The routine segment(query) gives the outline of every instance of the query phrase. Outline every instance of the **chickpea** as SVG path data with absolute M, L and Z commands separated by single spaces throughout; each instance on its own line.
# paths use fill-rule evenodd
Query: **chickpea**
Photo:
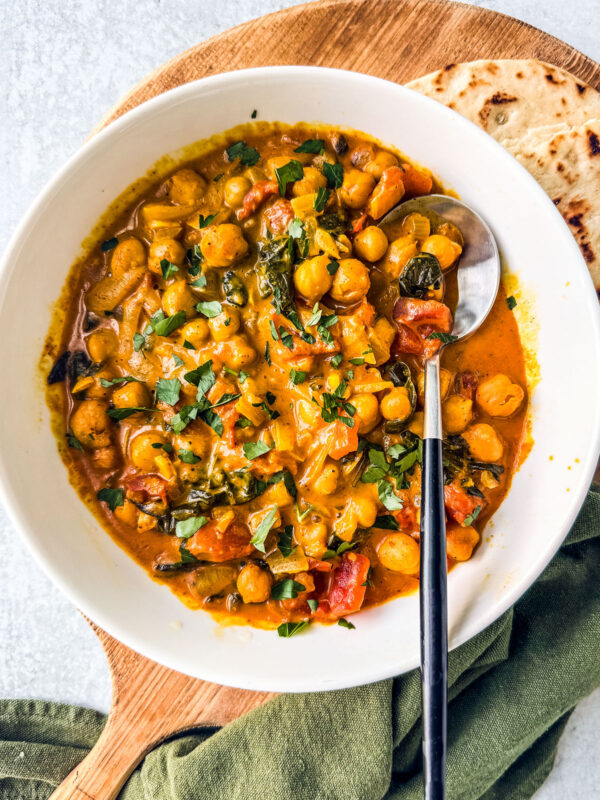
M 206 186 L 206 181 L 194 170 L 186 168 L 178 171 L 170 177 L 166 184 L 168 197 L 174 203 L 178 205 L 193 205 L 199 203 L 204 194 Z
M 394 280 L 398 278 L 409 260 L 417 254 L 417 245 L 412 236 L 403 236 L 394 240 L 389 246 L 387 252 L 379 264 L 379 268 L 389 280 Z
M 311 166 L 305 166 L 303 172 L 303 178 L 293 184 L 292 192 L 294 196 L 298 197 L 303 195 L 315 193 L 318 189 L 327 185 L 327 181 L 324 175 L 317 169 Z
M 307 302 L 311 304 L 318 300 L 331 289 L 334 278 L 330 274 L 327 267 L 331 260 L 329 256 L 325 255 L 320 255 L 307 260 L 300 264 L 294 274 L 294 283 L 297 291 Z
M 337 464 L 329 462 L 325 464 L 320 474 L 314 482 L 314 488 L 320 495 L 329 495 L 334 493 L 336 489 L 340 473 L 340 469 Z
M 119 459 L 119 452 L 115 446 L 110 445 L 110 446 L 105 447 L 94 450 L 91 457 L 94 464 L 98 468 L 107 470 L 112 469 L 117 466 Z
M 369 262 L 375 262 L 380 260 L 384 255 L 388 246 L 388 240 L 386 234 L 379 228 L 375 226 L 368 226 L 357 234 L 354 239 L 354 250 L 357 256 L 362 259 Z
M 210 331 L 209 332 L 208 322 L 203 318 L 199 317 L 186 323 L 180 330 L 180 334 L 182 341 L 188 341 L 196 348 L 201 347 L 208 338 Z
M 156 470 L 155 460 L 156 456 L 164 454 L 162 448 L 151 446 L 155 444 L 162 444 L 166 443 L 166 438 L 160 431 L 147 431 L 137 435 L 130 441 L 129 450 L 129 454 L 132 461 L 135 466 L 147 472 Z
M 272 580 L 270 573 L 256 564 L 250 563 L 242 568 L 237 578 L 237 589 L 241 596 L 244 603 L 262 603 L 268 600 L 271 592 Z
M 351 404 L 356 408 L 355 417 L 355 424 L 358 423 L 358 432 L 362 434 L 370 432 L 375 426 L 379 420 L 379 405 L 376 395 L 369 393 L 354 395 L 350 400 Z
M 255 360 L 257 354 L 255 349 L 250 346 L 242 336 L 236 335 L 230 339 L 223 343 L 223 349 L 221 357 L 225 364 L 232 369 L 239 370 L 244 368 L 250 364 Z
M 125 383 L 114 390 L 112 397 L 113 404 L 117 408 L 148 407 L 150 400 L 149 392 L 145 384 L 136 381 Z
M 83 446 L 93 450 L 111 445 L 110 420 L 107 414 L 107 404 L 95 399 L 86 399 L 75 409 L 71 417 L 70 424 L 73 433 Z
M 349 304 L 355 303 L 362 299 L 367 293 L 370 287 L 369 269 L 358 259 L 349 258 L 340 260 L 338 269 L 334 276 L 330 292 L 332 297 L 339 302 Z
M 171 238 L 166 238 L 153 241 L 149 248 L 148 269 L 158 275 L 162 275 L 161 261 L 166 260 L 179 267 L 182 265 L 185 257 L 185 249 L 181 243 L 175 239 Z
M 216 267 L 230 267 L 245 256 L 248 250 L 248 243 L 245 239 L 241 230 L 238 226 L 232 223 L 223 223 L 207 230 L 202 239 L 200 246 L 203 255 L 206 261 L 207 266 Z
M 295 536 L 307 556 L 318 559 L 324 554 L 327 548 L 328 531 L 327 526 L 323 523 L 317 523 L 308 525 L 298 525 L 295 529 Z
M 486 423 L 479 423 L 470 426 L 463 434 L 463 438 L 467 441 L 471 455 L 478 461 L 489 462 L 494 462 L 498 461 L 502 458 L 504 451 L 504 446 L 499 436 L 492 426 Z
M 224 341 L 231 338 L 238 332 L 241 323 L 239 313 L 234 309 L 225 309 L 218 315 L 208 320 L 208 326 L 215 341 Z
M 441 368 L 440 371 L 440 396 L 443 401 L 447 395 L 454 375 L 448 369 Z M 417 376 L 416 387 L 420 404 L 424 405 L 424 372 L 420 371 Z
M 411 416 L 412 408 L 407 387 L 397 387 L 388 391 L 381 401 L 381 412 L 383 417 L 388 420 L 396 420 L 405 421 Z
M 447 237 L 435 233 L 424 240 L 421 250 L 435 256 L 439 262 L 443 270 L 448 269 L 455 262 L 462 252 L 461 246 Z
M 116 333 L 110 328 L 100 328 L 92 333 L 86 340 L 87 349 L 92 361 L 99 363 L 108 359 L 116 353 L 118 346 L 118 339 Z
M 117 506 L 112 514 L 123 524 L 133 527 L 137 526 L 139 512 L 134 503 L 125 498 L 122 506 Z
M 460 395 L 452 395 L 442 404 L 442 419 L 445 432 L 449 434 L 458 434 L 463 432 L 469 424 L 472 418 L 472 401 Z
M 163 293 L 162 302 L 163 309 L 166 315 L 171 316 L 182 310 L 185 311 L 187 316 L 193 315 L 195 311 L 196 299 L 194 295 L 185 280 L 177 280 L 168 286 Z
M 122 277 L 125 273 L 131 269 L 142 266 L 146 263 L 146 252 L 143 243 L 134 237 L 119 242 L 112 252 L 111 263 L 111 272 L 114 277 Z
M 409 535 L 401 532 L 397 532 L 385 536 L 380 543 L 377 552 L 380 563 L 386 568 L 395 572 L 411 575 L 418 573 L 420 564 L 420 551 L 418 543 Z
M 378 509 L 377 503 L 369 497 L 365 496 L 355 496 L 352 501 L 352 507 L 356 515 L 358 525 L 364 528 L 369 528 L 374 525 Z
M 524 391 L 520 385 L 514 382 L 506 374 L 498 374 L 484 380 L 479 384 L 476 395 L 477 404 L 483 411 L 491 416 L 507 417 L 513 414 L 522 404 L 524 397 Z
M 365 170 L 377 180 L 381 178 L 384 171 L 390 167 L 397 166 L 399 162 L 397 157 L 391 153 L 386 151 L 379 151 L 373 159 L 366 164 Z
M 253 185 L 248 177 L 242 175 L 232 177 L 227 180 L 225 184 L 224 195 L 226 205 L 234 209 L 240 208 L 243 204 L 244 197 Z
M 355 169 L 345 172 L 343 183 L 340 192 L 342 202 L 351 209 L 359 209 L 365 206 L 374 187 L 376 182 L 375 178 L 368 173 Z
M 480 539 L 479 534 L 475 528 L 471 526 L 462 526 L 454 523 L 450 523 L 447 529 L 446 540 L 447 556 L 457 561 L 467 561 L 471 556 L 474 548 L 478 543 Z

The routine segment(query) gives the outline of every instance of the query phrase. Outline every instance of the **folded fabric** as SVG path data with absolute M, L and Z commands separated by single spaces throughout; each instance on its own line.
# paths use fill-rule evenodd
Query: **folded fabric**
M 552 768 L 559 738 L 575 704 L 600 684 L 600 490 L 593 487 L 564 545 L 538 581 L 509 612 L 449 656 L 449 715 L 448 800 L 525 800 L 537 790 Z M 420 800 L 422 794 L 420 747 L 420 684 L 417 670 L 391 681 L 323 694 L 283 695 L 219 731 L 207 730 L 171 741 L 149 754 L 121 792 L 122 800 L 382 800 Z M 0 799 L 5 800 L 41 800 L 47 798 L 63 777 L 80 761 L 99 735 L 106 718 L 94 711 L 47 702 L 0 700 Z

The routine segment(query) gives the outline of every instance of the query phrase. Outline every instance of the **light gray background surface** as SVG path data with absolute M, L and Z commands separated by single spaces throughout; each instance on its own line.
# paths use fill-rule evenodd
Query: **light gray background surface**
M 20 217 L 49 178 L 80 145 L 96 122 L 129 88 L 155 67 L 196 43 L 245 20 L 295 4 L 293 0 L 85 0 L 0 0 L 0 173 L 3 179 L 0 194 L 0 251 L 5 246 Z M 0 506 L 1 555 L 0 560 L 0 696 L 45 698 L 81 704 L 107 711 L 110 699 L 109 674 L 101 648 L 81 616 L 35 565 Z M 600 730 L 600 689 L 578 706 L 562 739 L 555 769 L 535 800 L 590 800 L 599 796 L 600 772 L 598 741 Z M 598 19 L 600 0 L 579 0 L 575 5 L 561 0 L 476 0 L 473 4 L 514 15 L 565 40 L 600 62 Z

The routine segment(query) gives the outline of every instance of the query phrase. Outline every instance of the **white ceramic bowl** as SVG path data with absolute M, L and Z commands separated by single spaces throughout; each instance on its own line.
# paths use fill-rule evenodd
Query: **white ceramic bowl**
M 516 271 L 526 294 L 532 296 L 541 379 L 532 396 L 533 451 L 513 481 L 512 490 L 493 520 L 492 542 L 484 541 L 472 560 L 456 568 L 449 576 L 449 641 L 454 648 L 483 629 L 514 603 L 542 571 L 563 540 L 585 496 L 600 449 L 600 329 L 597 299 L 579 250 L 551 201 L 522 167 L 486 134 L 446 107 L 395 84 L 354 73 L 305 67 L 276 67 L 222 74 L 172 90 L 128 113 L 81 148 L 42 193 L 12 239 L 0 272 L 0 357 L 4 386 L 0 419 L 0 473 L 4 503 L 39 563 L 80 609 L 111 634 L 148 657 L 183 672 L 220 683 L 249 688 L 288 691 L 329 690 L 378 680 L 409 670 L 419 664 L 418 596 L 408 596 L 353 617 L 356 631 L 317 625 L 289 641 L 269 632 L 237 627 L 219 628 L 207 613 L 189 611 L 164 587 L 153 582 L 107 535 L 71 488 L 50 430 L 37 364 L 50 319 L 50 309 L 85 238 L 110 202 L 164 154 L 248 120 L 252 108 L 258 109 L 260 120 L 319 121 L 366 131 L 427 166 L 489 222 L 510 268 Z M 525 302 L 519 309 L 521 319 L 528 314 Z

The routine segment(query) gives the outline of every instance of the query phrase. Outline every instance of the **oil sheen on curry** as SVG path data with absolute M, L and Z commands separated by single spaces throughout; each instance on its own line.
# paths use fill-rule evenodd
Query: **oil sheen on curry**
M 413 213 L 384 231 L 377 222 L 401 200 L 442 190 L 429 172 L 363 134 L 319 126 L 272 126 L 265 131 L 249 125 L 170 173 L 115 219 L 107 237 L 71 274 L 60 350 L 49 376 L 49 401 L 57 416 L 71 478 L 116 541 L 157 580 L 169 586 L 188 607 L 207 610 L 220 619 L 274 628 L 287 637 L 316 621 L 347 625 L 347 616 L 418 588 L 422 441 L 423 359 L 449 337 L 456 300 L 456 271 L 465 242 L 454 224 Z M 524 435 L 526 406 L 524 358 L 510 299 L 501 289 L 492 313 L 476 336 L 444 348 L 442 376 L 448 567 L 472 557 L 484 525 L 507 493 Z

